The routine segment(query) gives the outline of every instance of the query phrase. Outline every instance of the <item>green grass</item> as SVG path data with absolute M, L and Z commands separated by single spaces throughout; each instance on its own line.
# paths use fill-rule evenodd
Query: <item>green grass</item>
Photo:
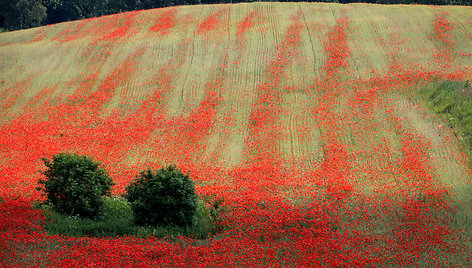
M 99 237 L 135 236 L 140 237 L 145 237 L 152 236 L 158 238 L 164 238 L 175 239 L 180 236 L 186 236 L 198 239 L 203 239 L 213 234 L 218 230 L 216 217 L 218 209 L 211 209 L 206 207 L 204 202 L 199 202 L 193 224 L 191 227 L 184 228 L 173 225 L 163 226 L 140 226 L 135 224 L 133 220 L 133 212 L 129 203 L 126 199 L 117 196 L 105 198 L 105 205 L 101 214 L 95 219 L 87 219 L 76 216 L 70 216 L 59 213 L 49 204 L 40 204 L 48 220 L 44 227 L 49 234 L 58 234 L 70 237 L 82 237 L 86 236 Z
M 441 118 L 445 120 L 446 124 L 452 127 L 454 135 L 460 140 L 461 148 L 468 156 L 472 155 L 472 86 L 470 85 L 470 81 L 447 81 L 436 81 L 420 87 L 417 90 L 417 97 L 424 101 L 428 108 L 439 114 Z M 468 162 L 470 166 L 472 166 L 472 162 Z
M 442 121 L 430 122 L 428 123 L 436 128 L 443 128 L 444 134 L 440 131 L 436 130 L 436 140 L 450 133 L 457 137 L 459 150 L 468 155 L 465 159 L 470 168 L 472 166 L 471 157 L 472 153 L 472 88 L 469 81 L 441 80 L 435 81 L 421 85 L 412 91 L 412 96 L 414 100 L 422 103 Z M 438 146 L 433 146 L 432 159 L 436 159 L 437 163 L 436 167 L 436 171 L 441 181 L 446 185 L 452 187 L 454 193 L 451 200 L 451 206 L 454 211 L 450 216 L 454 219 L 451 223 L 451 227 L 462 233 L 465 240 L 462 242 L 470 248 L 472 247 L 472 199 L 471 201 L 472 187 L 468 175 L 458 162 L 452 158 L 453 151 L 452 148 L 446 149 L 451 151 L 438 150 Z M 426 135 L 433 136 L 431 129 L 422 131 Z M 414 125 L 420 128 L 419 124 Z M 429 140 L 435 140 L 433 137 Z

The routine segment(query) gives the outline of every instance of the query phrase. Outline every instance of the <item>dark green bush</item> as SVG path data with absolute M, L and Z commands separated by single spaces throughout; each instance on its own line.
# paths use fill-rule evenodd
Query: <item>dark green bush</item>
M 52 161 L 46 158 L 42 159 L 47 168 L 43 173 L 47 179 L 42 179 L 38 182 L 44 187 L 37 188 L 44 192 L 47 197 L 48 202 L 59 212 L 66 215 L 77 215 L 84 218 L 94 218 L 100 214 L 104 204 L 103 196 L 110 195 L 111 186 L 114 184 L 111 178 L 105 169 L 99 167 L 100 164 L 88 156 L 80 156 L 76 154 L 64 153 L 54 155 Z
M 187 227 L 192 226 L 193 219 L 197 211 L 198 196 L 196 194 L 194 184 L 187 175 L 183 173 L 174 166 L 168 166 L 167 168 L 163 168 L 154 172 L 150 169 L 141 172 L 137 177 L 126 189 L 125 197 L 130 203 L 133 210 L 136 224 L 141 225 L 164 226 L 173 225 L 181 227 Z

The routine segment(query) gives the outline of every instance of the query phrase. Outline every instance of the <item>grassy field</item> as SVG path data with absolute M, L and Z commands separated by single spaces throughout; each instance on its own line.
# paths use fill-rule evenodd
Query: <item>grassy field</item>
M 328 266 L 470 266 L 472 241 L 472 193 L 468 130 L 472 65 L 472 7 L 443 6 L 300 3 L 253 3 L 249 4 L 185 6 L 132 12 L 0 34 L 0 265 L 11 266 Z M 43 168 L 41 159 L 63 151 L 70 151 L 89 155 L 104 164 L 117 184 L 113 192 L 118 195 L 141 169 L 159 167 L 173 163 L 191 174 L 201 198 L 207 200 L 222 199 L 226 209 L 221 219 L 222 232 L 204 239 L 183 238 L 178 242 L 157 237 L 70 237 L 46 233 L 43 227 L 44 215 L 31 204 L 43 199 L 35 188 Z

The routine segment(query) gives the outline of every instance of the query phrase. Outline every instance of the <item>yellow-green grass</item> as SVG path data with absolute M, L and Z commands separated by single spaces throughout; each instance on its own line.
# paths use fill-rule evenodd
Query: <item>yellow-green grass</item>
M 326 60 L 323 44 L 329 31 L 336 23 L 336 19 L 344 14 L 349 18 L 350 22 L 348 41 L 352 55 L 349 61 L 351 77 L 370 78 L 372 69 L 387 73 L 391 56 L 417 63 L 427 70 L 434 71 L 439 68 L 432 55 L 435 45 L 431 37 L 433 19 L 442 12 L 447 12 L 449 21 L 455 25 L 452 31 L 456 50 L 465 53 L 472 53 L 470 22 L 472 18 L 470 7 L 449 7 L 353 4 L 349 5 L 304 3 L 256 3 L 230 5 L 178 7 L 176 15 L 179 20 L 169 33 L 163 35 L 148 33 L 154 22 L 165 9 L 139 11 L 132 20 L 131 31 L 136 33 L 131 37 L 121 39 L 111 46 L 109 53 L 94 64 L 88 62 L 97 56 L 111 41 L 100 40 L 95 44 L 91 43 L 101 36 L 93 35 L 116 19 L 116 25 L 107 30 L 109 34 L 125 18 L 122 14 L 93 19 L 85 23 L 78 39 L 61 44 L 53 39 L 63 31 L 73 29 L 83 21 L 75 21 L 26 30 L 2 33 L 0 37 L 0 93 L 10 96 L 16 89 L 15 84 L 22 80 L 28 80 L 27 88 L 9 109 L 13 112 L 27 104 L 30 99 L 45 88 L 53 88 L 53 96 L 73 94 L 78 85 L 70 81 L 80 81 L 82 75 L 87 75 L 93 65 L 101 65 L 96 82 L 90 90 L 97 90 L 99 84 L 115 68 L 140 48 L 145 47 L 144 55 L 138 59 L 136 71 L 125 85 L 121 85 L 107 107 L 113 109 L 126 97 L 137 102 L 145 99 L 155 89 L 151 82 L 159 68 L 165 67 L 176 54 L 185 39 L 191 40 L 185 50 L 185 61 L 179 69 L 171 91 L 166 94 L 164 102 L 165 111 L 171 116 L 187 115 L 205 97 L 203 88 L 215 71 L 213 67 L 227 54 L 226 78 L 223 83 L 223 104 L 219 106 L 217 116 L 219 120 L 209 140 L 208 155 L 215 148 L 225 124 L 222 115 L 231 113 L 235 121 L 220 160 L 231 166 L 245 160 L 241 152 L 244 145 L 244 138 L 248 135 L 247 124 L 256 95 L 255 88 L 267 80 L 264 69 L 274 57 L 294 14 L 300 11 L 302 15 L 301 41 L 297 56 L 286 70 L 287 79 L 281 85 L 296 88 L 283 95 L 282 107 L 288 111 L 281 119 L 287 127 L 288 142 L 281 140 L 284 154 L 302 159 L 317 152 L 319 148 L 316 134 L 308 144 L 292 133 L 299 131 L 301 126 L 311 128 L 310 133 L 317 133 L 314 122 L 306 122 L 305 109 L 314 97 L 307 93 L 307 86 L 313 79 L 322 77 L 322 68 Z M 256 12 L 254 27 L 248 30 L 245 37 L 245 48 L 238 52 L 236 41 L 237 25 L 252 11 Z M 214 31 L 210 34 L 196 34 L 198 26 L 206 17 L 217 12 L 221 12 L 222 30 Z M 471 69 L 472 56 L 458 57 L 453 67 Z M 43 36 L 42 40 L 30 42 L 39 36 Z M 241 58 L 240 63 L 235 63 L 236 56 Z M 0 118 L 3 122 L 9 118 Z

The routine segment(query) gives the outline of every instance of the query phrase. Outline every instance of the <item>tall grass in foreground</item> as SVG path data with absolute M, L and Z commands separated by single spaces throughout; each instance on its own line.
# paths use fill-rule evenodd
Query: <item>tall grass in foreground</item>
M 462 150 L 470 157 L 472 154 L 472 88 L 471 81 L 449 80 L 444 81 L 434 81 L 425 85 L 417 87 L 417 97 L 425 102 L 428 108 L 440 115 L 440 117 L 444 120 L 445 124 L 443 127 L 449 126 L 453 128 L 453 132 L 460 142 Z M 472 161 L 468 163 L 472 168 Z
M 113 237 L 134 236 L 144 238 L 149 237 L 164 238 L 173 240 L 183 236 L 191 237 L 197 239 L 203 239 L 209 236 L 214 230 L 214 223 L 210 211 L 201 200 L 198 203 L 197 212 L 193 219 L 193 224 L 185 228 L 171 224 L 164 226 L 148 226 L 136 225 L 134 221 L 134 214 L 128 201 L 122 197 L 116 196 L 104 198 L 105 202 L 102 212 L 96 219 L 88 219 L 77 216 L 64 215 L 55 211 L 52 207 L 45 205 L 38 206 L 45 211 L 47 222 L 44 229 L 51 235 L 64 235 L 70 237 L 82 237 L 86 236 L 93 237 Z

